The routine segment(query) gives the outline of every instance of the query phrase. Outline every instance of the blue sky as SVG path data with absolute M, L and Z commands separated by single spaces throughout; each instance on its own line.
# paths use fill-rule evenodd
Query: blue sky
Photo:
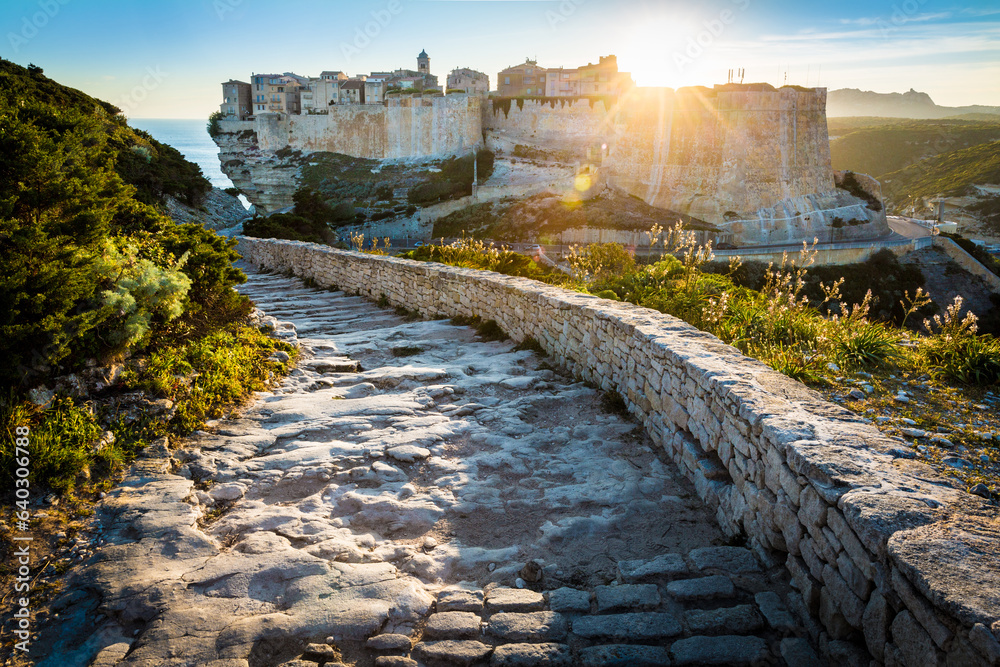
M 728 68 L 745 68 L 747 81 L 794 84 L 894 92 L 914 89 L 929 93 L 938 104 L 953 106 L 972 104 L 1000 105 L 1000 7 L 994 0 L 955 4 L 933 0 L 844 0 L 818 4 L 780 0 L 708 0 L 700 3 L 665 0 L 225 0 L 5 0 L 0 5 L 0 56 L 17 63 L 41 65 L 49 77 L 115 103 L 135 118 L 205 118 L 218 105 L 224 79 L 248 80 L 251 72 L 293 72 L 313 76 L 326 69 L 358 73 L 415 66 L 416 54 L 425 48 L 431 57 L 431 70 L 443 79 L 452 68 L 465 65 L 488 73 L 494 86 L 498 70 L 532 57 L 541 65 L 575 67 L 614 52 L 622 69 L 633 73 L 639 85 L 708 85 L 724 82 Z

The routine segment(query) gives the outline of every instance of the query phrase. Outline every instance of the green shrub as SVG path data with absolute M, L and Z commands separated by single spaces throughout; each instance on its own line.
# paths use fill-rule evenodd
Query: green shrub
M 221 133 L 221 129 L 219 123 L 224 117 L 223 113 L 219 110 L 218 110 L 211 113 L 209 117 L 206 129 L 210 137 L 215 138 Z

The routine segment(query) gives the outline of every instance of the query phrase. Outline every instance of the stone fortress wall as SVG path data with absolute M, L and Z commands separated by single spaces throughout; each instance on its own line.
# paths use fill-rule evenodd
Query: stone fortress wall
M 717 510 L 717 518 L 727 534 L 743 536 L 767 562 L 784 560 L 798 593 L 790 600 L 819 636 L 819 644 L 832 652 L 838 639 L 862 639 L 879 665 L 1000 665 L 1000 526 L 994 509 L 980 499 L 948 487 L 908 458 L 908 452 L 851 412 L 827 402 L 807 388 L 675 318 L 646 309 L 567 291 L 522 278 L 293 242 L 242 238 L 238 249 L 248 261 L 264 268 L 314 279 L 320 286 L 331 286 L 433 316 L 475 316 L 496 321 L 515 341 L 534 337 L 557 363 L 606 390 L 618 391 L 651 437 L 693 482 L 702 498 Z
M 286 147 L 306 153 L 325 151 L 371 159 L 391 159 L 469 153 L 475 146 L 482 146 L 480 97 L 464 95 L 442 96 L 408 96 L 388 99 L 384 105 L 333 105 L 326 114 L 280 116 L 276 114 L 262 114 L 253 121 L 220 121 L 220 129 L 226 135 L 248 130 L 256 132 L 256 144 L 260 151 L 274 152 Z
M 884 213 L 870 211 L 845 192 L 835 189 L 825 114 L 826 89 L 789 87 L 775 89 L 765 84 L 743 85 L 732 84 L 711 88 L 636 88 L 616 103 L 600 99 L 486 99 L 465 94 L 422 97 L 418 95 L 389 99 L 385 105 L 338 105 L 327 114 L 296 116 L 261 115 L 254 121 L 221 121 L 222 134 L 216 140 L 224 154 L 243 154 L 258 162 L 285 147 L 306 152 L 327 151 L 374 159 L 434 158 L 466 153 L 481 145 L 511 156 L 519 145 L 564 162 L 568 160 L 597 168 L 603 181 L 654 206 L 698 218 L 717 225 L 735 241 L 748 244 L 781 243 L 827 236 L 835 218 L 865 220 L 866 224 L 838 227 L 837 240 L 880 237 L 889 233 Z M 232 136 L 254 134 L 255 140 L 234 150 Z M 223 158 L 223 169 L 242 190 L 240 170 L 228 168 Z

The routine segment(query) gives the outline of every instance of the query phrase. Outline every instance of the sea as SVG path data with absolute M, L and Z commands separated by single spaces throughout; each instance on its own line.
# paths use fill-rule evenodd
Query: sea
M 170 145 L 182 153 L 186 159 L 198 165 L 207 179 L 216 187 L 223 189 L 234 186 L 229 178 L 221 171 L 217 147 L 206 131 L 207 121 L 203 119 L 129 119 L 129 125 L 149 133 L 157 141 Z

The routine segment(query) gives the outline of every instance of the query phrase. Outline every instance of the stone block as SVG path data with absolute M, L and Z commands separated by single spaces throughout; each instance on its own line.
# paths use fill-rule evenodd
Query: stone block
M 572 661 L 569 647 L 563 644 L 552 643 L 532 644 L 519 643 L 500 646 L 495 649 L 490 659 L 490 667 L 571 667 Z
M 820 592 L 819 617 L 821 622 L 832 638 L 837 639 L 848 637 L 852 631 L 852 627 L 847 621 L 841 613 L 838 603 L 835 597 L 830 591 L 829 586 L 824 586 Z
M 667 593 L 677 600 L 683 601 L 731 597 L 735 594 L 735 589 L 730 578 L 722 575 L 712 575 L 714 576 L 675 581 L 667 585 Z
M 953 634 L 937 617 L 932 607 L 912 585 L 906 577 L 897 569 L 893 568 L 891 572 L 891 581 L 893 589 L 918 622 L 923 626 L 938 647 L 943 648 L 951 638 Z
M 470 639 L 478 637 L 480 633 L 481 619 L 475 614 L 471 612 L 438 612 L 429 616 L 425 630 L 427 637 L 434 639 Z
M 418 658 L 426 663 L 456 665 L 460 667 L 467 667 L 486 658 L 491 652 L 492 648 L 478 641 L 464 640 L 465 641 L 446 640 L 432 642 L 420 643 L 415 647 L 414 651 Z
M 619 614 L 599 616 L 585 616 L 575 619 L 572 623 L 572 632 L 586 639 L 620 641 L 635 643 L 665 639 L 679 635 L 682 631 L 682 625 L 674 615 L 667 613 L 648 612 L 644 613 Z
M 727 607 L 711 610 L 690 610 L 684 613 L 684 621 L 687 628 L 691 633 L 704 635 L 719 634 L 749 634 L 758 630 L 763 626 L 763 618 L 752 605 L 738 605 L 733 607 Z
M 884 597 L 876 590 L 871 595 L 864 613 L 862 630 L 869 650 L 877 660 L 884 661 L 884 647 L 887 641 L 889 626 L 889 617 L 890 611 Z
M 819 495 L 811 485 L 806 485 L 800 493 L 800 501 L 798 514 L 801 522 L 811 533 L 815 534 L 826 522 L 827 513 L 829 506 Z
M 623 581 L 630 583 L 658 577 L 669 577 L 687 573 L 687 567 L 682 556 L 678 554 L 671 553 L 659 555 L 650 560 L 638 560 L 622 561 L 618 563 L 619 573 Z
M 826 564 L 823 571 L 824 590 L 832 596 L 842 616 L 852 627 L 860 629 L 865 608 L 864 603 L 850 588 L 834 567 Z
M 909 611 L 905 610 L 897 614 L 891 625 L 891 635 L 894 643 L 902 655 L 905 665 L 910 666 L 918 665 L 922 667 L 936 667 L 943 664 L 933 640 Z
M 779 632 L 792 632 L 798 627 L 794 618 L 782 602 L 778 594 L 771 591 L 764 591 L 756 594 L 754 598 L 762 615 L 763 615 L 770 627 Z
M 580 667 L 606 667 L 610 665 L 640 665 L 647 667 L 669 666 L 671 663 L 668 649 L 656 646 L 628 645 L 616 644 L 584 648 L 579 653 Z
M 780 647 L 780 652 L 783 659 L 788 667 L 825 667 L 825 662 L 820 659 L 813 648 L 806 639 L 800 638 L 786 638 L 781 640 Z
M 375 661 L 375 667 L 418 667 L 419 663 L 412 659 L 406 657 L 394 656 L 378 656 Z
M 580 612 L 584 613 L 589 612 L 591 595 L 588 591 L 579 590 L 567 587 L 563 587 L 549 592 L 548 597 L 549 606 L 552 611 L 559 612 Z
M 855 594 L 864 601 L 867 601 L 872 589 L 872 582 L 858 569 L 849 555 L 845 552 L 842 552 L 838 555 L 836 563 L 837 569 L 841 576 Z
M 765 660 L 769 654 L 766 640 L 758 637 L 730 636 L 719 636 L 713 637 L 695 636 L 675 642 L 670 649 L 674 665 L 749 665 Z
M 386 633 L 374 636 L 368 639 L 365 644 L 366 648 L 376 651 L 409 651 L 411 647 L 411 641 L 408 636 L 401 634 Z
M 544 597 L 539 593 L 525 589 L 495 588 L 486 595 L 485 605 L 487 610 L 492 613 L 501 612 L 520 612 L 539 611 L 544 608 Z
M 595 593 L 598 614 L 617 611 L 642 610 L 651 609 L 659 606 L 661 600 L 658 588 L 655 584 L 624 584 L 616 586 L 596 586 Z
M 482 591 L 462 590 L 449 590 L 439 593 L 436 607 L 437 611 L 442 612 L 459 611 L 480 613 L 483 609 L 484 603 L 484 595 Z
M 691 550 L 687 556 L 697 570 L 716 569 L 724 570 L 731 573 L 737 573 L 756 572 L 760 571 L 760 566 L 752 552 L 742 547 L 705 547 Z
M 992 666 L 1000 665 L 1000 643 L 990 630 L 983 623 L 977 623 L 973 627 L 969 634 L 970 643 L 983 655 L 989 660 Z
M 565 618 L 559 613 L 548 611 L 517 613 L 503 612 L 495 614 L 491 617 L 487 626 L 487 632 L 498 639 L 508 642 L 556 642 L 565 640 L 568 633 L 568 624 Z

